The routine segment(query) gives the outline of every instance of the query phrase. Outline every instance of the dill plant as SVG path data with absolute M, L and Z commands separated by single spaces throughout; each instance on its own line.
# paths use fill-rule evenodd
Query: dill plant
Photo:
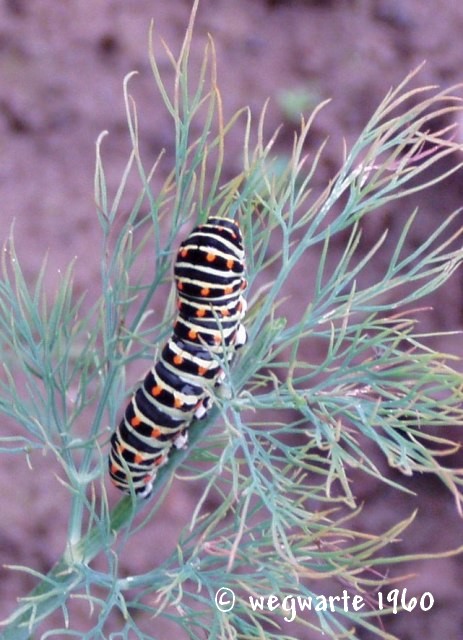
M 425 473 L 437 476 L 448 488 L 461 515 L 461 473 L 443 462 L 459 445 L 438 429 L 450 425 L 457 435 L 463 424 L 462 375 L 451 367 L 452 357 L 433 351 L 418 333 L 408 307 L 443 284 L 461 263 L 463 252 L 446 232 L 457 213 L 450 215 L 423 244 L 408 254 L 404 248 L 414 216 L 409 217 L 385 272 L 375 283 L 360 287 L 359 276 L 374 262 L 385 236 L 359 258 L 358 250 L 363 220 L 381 206 L 433 185 L 461 167 L 456 159 L 448 169 L 425 182 L 425 169 L 460 150 L 446 127 L 436 131 L 434 123 L 462 109 L 452 90 L 409 89 L 410 78 L 388 93 L 345 158 L 344 165 L 319 197 L 311 199 L 311 183 L 323 149 L 304 157 L 304 144 L 317 111 L 302 124 L 287 165 L 275 172 L 271 141 L 263 139 L 263 117 L 258 121 L 256 146 L 250 143 L 254 125 L 246 108 L 224 123 L 211 39 L 197 77 L 192 81 L 189 56 L 196 5 L 178 59 L 165 47 L 176 77 L 172 91 L 166 86 L 152 49 L 150 57 L 154 78 L 175 127 L 176 163 L 159 193 L 152 192 L 151 181 L 162 157 L 146 170 L 140 154 L 137 112 L 125 81 L 124 92 L 132 149 L 118 189 L 112 198 L 107 191 L 100 139 L 97 146 L 95 192 L 102 237 L 101 299 L 87 314 L 73 296 L 71 267 L 52 302 L 45 295 L 45 269 L 32 289 L 26 283 L 10 240 L 4 249 L 0 287 L 0 331 L 4 352 L 0 410 L 22 427 L 23 436 L 1 436 L 2 452 L 24 454 L 36 449 L 50 449 L 60 463 L 71 509 L 64 555 L 46 576 L 28 567 L 10 567 L 36 576 L 38 584 L 3 624 L 2 638 L 20 640 L 31 637 L 154 638 L 158 618 L 170 620 L 178 638 L 231 638 L 356 637 L 366 629 L 374 638 L 394 638 L 383 626 L 376 608 L 297 611 L 290 623 L 283 621 L 289 610 L 281 606 L 285 594 L 320 599 L 327 578 L 351 596 L 359 594 L 370 604 L 376 590 L 388 584 L 387 568 L 410 558 L 387 556 L 391 545 L 404 534 L 413 516 L 378 535 L 367 534 L 348 524 L 358 507 L 351 469 L 403 490 L 398 481 L 382 475 L 364 443 L 372 442 L 390 466 L 408 475 Z M 180 227 L 210 213 L 239 217 L 245 234 L 249 280 L 248 343 L 227 372 L 227 387 L 206 419 L 192 426 L 188 451 L 177 451 L 160 471 L 150 501 L 126 496 L 110 511 L 105 489 L 108 425 L 114 425 L 131 384 L 126 385 L 124 371 L 130 362 L 149 357 L 170 331 L 174 299 L 169 293 L 165 316 L 154 320 L 148 309 L 153 296 L 169 279 Z M 173 554 L 143 573 L 122 577 L 117 562 L 130 538 L 143 527 L 163 527 L 154 518 L 176 469 L 185 477 L 203 480 L 204 490 Z M 322 248 L 312 291 L 299 289 L 304 311 L 291 324 L 284 315 L 285 286 L 308 251 Z M 242 173 L 224 184 L 221 176 L 227 135 L 239 118 L 246 118 Z M 140 195 L 127 215 L 121 212 L 126 184 L 134 172 L 141 181 Z M 249 596 L 281 595 L 280 606 L 273 613 L 249 606 Z M 213 604 L 218 590 L 225 586 L 236 594 L 234 609 L 223 613 Z M 85 631 L 73 624 L 72 602 L 87 602 L 90 611 Z M 334 268 L 328 259 L 334 236 L 347 232 L 345 249 Z M 324 357 L 316 363 L 306 357 L 308 340 L 324 345 Z M 277 275 L 271 283 L 258 287 L 258 277 L 271 267 Z M 149 254 L 155 265 L 148 275 L 139 269 Z M 57 611 L 62 613 L 62 626 L 46 625 Z M 218 506 L 208 513 L 203 506 L 212 494 Z M 139 619 L 151 620 L 154 631 L 144 631 Z M 92 416 L 85 431 L 78 425 L 81 416 Z

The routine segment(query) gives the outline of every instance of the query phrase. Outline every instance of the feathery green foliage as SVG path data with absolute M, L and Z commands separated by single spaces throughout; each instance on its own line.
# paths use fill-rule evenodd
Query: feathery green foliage
M 62 610 L 63 628 L 44 631 L 40 637 L 113 638 L 154 638 L 157 632 L 144 632 L 139 621 L 154 616 L 170 620 L 179 638 L 291 638 L 317 631 L 330 638 L 355 638 L 362 627 L 380 638 L 390 638 L 373 603 L 375 590 L 387 585 L 386 568 L 409 558 L 386 557 L 391 544 L 405 531 L 413 516 L 379 535 L 366 534 L 348 523 L 359 510 L 350 470 L 375 477 L 402 491 L 398 481 L 381 475 L 366 443 L 373 443 L 390 466 L 409 476 L 418 472 L 436 475 L 449 489 L 461 514 L 462 472 L 445 465 L 445 457 L 459 446 L 438 430 L 450 425 L 457 435 L 463 426 L 462 375 L 452 368 L 452 357 L 433 351 L 416 331 L 412 305 L 444 283 L 461 263 L 463 253 L 448 230 L 457 213 L 450 215 L 423 244 L 407 254 L 406 242 L 415 214 L 410 216 L 382 278 L 363 286 L 361 277 L 376 259 L 385 235 L 365 255 L 359 252 L 363 220 L 381 207 L 434 184 L 461 167 L 454 153 L 460 150 L 445 127 L 436 131 L 435 124 L 463 108 L 451 89 L 409 89 L 410 77 L 386 96 L 347 155 L 341 169 L 319 197 L 312 197 L 311 186 L 323 149 L 305 157 L 306 139 L 318 110 L 302 125 L 284 169 L 272 153 L 273 140 L 263 141 L 263 115 L 255 131 L 246 108 L 224 123 L 211 39 L 207 45 L 199 76 L 192 81 L 189 60 L 196 3 L 178 59 L 165 47 L 175 73 L 173 92 L 166 86 L 152 49 L 150 57 L 154 78 L 175 127 L 176 163 L 159 193 L 152 193 L 152 179 L 163 155 L 147 170 L 141 158 L 136 106 L 125 82 L 124 91 L 132 150 L 115 197 L 107 192 L 100 139 L 98 143 L 95 188 L 102 239 L 101 299 L 88 313 L 74 297 L 70 266 L 52 302 L 45 295 L 45 268 L 32 289 L 25 281 L 10 238 L 4 249 L 0 287 L 0 333 L 4 355 L 0 394 L 0 411 L 22 427 L 22 435 L 0 437 L 1 452 L 27 454 L 36 448 L 52 451 L 61 465 L 71 505 L 65 553 L 47 576 L 23 566 L 11 568 L 36 575 L 39 583 L 5 622 L 4 639 L 36 637 L 53 611 Z M 173 253 L 184 226 L 213 213 L 240 218 L 246 241 L 249 283 L 248 344 L 227 371 L 228 386 L 205 421 L 192 426 L 189 450 L 174 452 L 155 482 L 154 498 L 146 502 L 127 495 L 110 511 L 106 494 L 107 425 L 115 425 L 127 392 L 124 371 L 129 362 L 149 357 L 170 331 L 174 300 L 171 292 L 163 319 L 149 313 L 152 298 L 170 279 Z M 163 524 L 153 520 L 176 470 L 185 478 L 204 479 L 204 490 L 192 518 L 179 537 L 175 553 L 144 573 L 122 577 L 117 564 L 137 530 L 149 525 L 155 538 Z M 295 610 L 293 621 L 286 594 L 320 598 L 330 577 L 339 593 L 360 594 L 370 606 L 359 609 Z M 300 318 L 290 323 L 284 314 L 288 285 L 297 267 L 316 249 L 321 259 L 309 285 L 299 283 Z M 222 172 L 227 135 L 240 117 L 247 120 L 242 172 L 224 185 Z M 125 188 L 134 171 L 141 180 L 140 194 L 128 215 L 121 213 Z M 72 600 L 85 599 L 90 611 L 87 631 L 73 630 Z M 281 605 L 275 612 L 253 609 L 248 598 L 277 594 Z M 234 609 L 222 613 L 213 601 L 221 586 L 237 594 Z M 333 267 L 329 252 L 341 231 L 347 238 L 342 256 Z M 454 161 L 449 168 L 426 180 L 426 169 L 449 155 Z M 257 277 L 271 270 L 276 277 L 262 288 Z M 207 513 L 204 506 L 210 495 L 219 506 Z M 312 361 L 307 355 L 315 344 L 322 355 Z M 148 275 L 141 269 L 148 255 L 151 261 Z M 257 131 L 254 149 L 249 139 Z

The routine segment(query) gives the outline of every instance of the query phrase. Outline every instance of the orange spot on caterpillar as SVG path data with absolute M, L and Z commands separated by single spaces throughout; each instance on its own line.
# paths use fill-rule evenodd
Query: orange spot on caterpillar
M 203 297 L 208 297 L 210 294 L 210 289 L 208 288 L 203 288 L 202 290 L 201 288 L 200 295 Z
M 206 314 L 206 310 L 203 308 L 199 308 L 201 309 L 197 309 L 196 313 L 196 317 L 200 317 L 200 318 L 205 316 Z
M 188 337 L 192 340 L 197 340 L 198 336 L 198 334 L 196 330 L 192 329 L 190 329 L 188 333 Z
M 161 394 L 163 389 L 162 388 L 160 385 L 154 385 L 151 390 L 151 394 L 155 397 Z
M 232 270 L 234 266 L 234 260 L 230 259 L 228 259 L 226 265 L 229 270 Z
M 139 417 L 138 416 L 134 416 L 131 420 L 130 422 L 131 426 L 136 427 L 140 425 L 141 423 L 141 421 Z
M 176 398 L 174 400 L 174 407 L 178 409 L 182 407 L 183 405 L 182 399 Z
M 205 367 L 198 367 L 198 375 L 202 376 L 206 375 L 207 371 L 207 368 Z
M 206 257 L 207 262 L 214 262 L 216 258 L 216 255 L 212 253 L 208 253 Z
M 180 250 L 180 256 L 183 258 L 187 257 L 188 253 L 188 249 L 186 248 L 184 248 Z
M 139 453 L 137 453 L 134 457 L 134 462 L 137 464 L 139 464 L 143 462 L 143 455 Z
M 158 438 L 161 434 L 161 432 L 159 428 L 153 428 L 151 432 L 150 437 L 154 438 Z
M 224 291 L 225 294 L 228 295 L 232 293 L 233 293 L 233 288 L 231 287 L 226 287 Z
M 173 361 L 175 365 L 179 366 L 183 363 L 184 359 L 183 357 L 179 355 L 175 355 Z

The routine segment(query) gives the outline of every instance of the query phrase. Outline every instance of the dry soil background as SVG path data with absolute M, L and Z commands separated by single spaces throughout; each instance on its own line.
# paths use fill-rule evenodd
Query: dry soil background
M 110 131 L 104 147 L 110 186 L 117 185 L 129 143 L 122 100 L 122 79 L 131 70 L 139 71 L 132 85 L 142 117 L 144 154 L 154 158 L 164 146 L 168 158 L 173 156 L 173 127 L 156 94 L 147 59 L 148 24 L 153 16 L 157 31 L 175 50 L 183 36 L 192 2 L 184 0 L 77 0 L 73 2 L 2 0 L 0 5 L 0 201 L 2 243 L 7 237 L 14 218 L 17 250 L 27 277 L 32 283 L 45 254 L 48 252 L 47 280 L 52 293 L 59 269 L 64 270 L 71 257 L 76 256 L 76 292 L 88 291 L 90 301 L 98 286 L 100 234 L 93 199 L 94 142 L 102 130 Z M 333 99 L 320 115 L 314 129 L 314 145 L 329 134 L 330 138 L 318 180 L 318 187 L 339 168 L 344 138 L 350 144 L 391 85 L 396 84 L 426 58 L 419 82 L 446 86 L 463 80 L 463 4 L 461 0 L 202 0 L 197 22 L 193 56 L 200 56 L 209 32 L 214 37 L 219 62 L 219 82 L 227 115 L 247 104 L 257 116 L 267 96 L 271 98 L 265 133 L 270 134 L 281 122 L 285 122 L 279 147 L 283 153 L 291 143 L 292 126 L 281 109 L 281 91 L 305 89 L 319 100 L 328 97 Z M 0 528 L 0 564 L 21 564 L 46 572 L 61 553 L 66 527 L 66 496 L 48 469 L 49 460 L 37 460 L 31 473 L 20 456 L 3 456 L 0 471 L 2 523 Z M 420 517 L 399 550 L 408 551 L 444 549 L 457 545 L 461 539 L 462 523 L 456 514 L 452 499 L 439 484 L 423 479 L 410 484 L 419 493 L 410 501 L 373 483 L 362 487 L 363 497 L 369 508 L 365 512 L 365 526 L 383 527 L 421 507 Z M 419 564 L 420 575 L 409 583 L 410 590 L 432 590 L 437 604 L 430 614 L 401 614 L 386 621 L 387 629 L 403 640 L 444 637 L 450 640 L 463 638 L 461 559 Z M 390 229 L 391 244 L 414 205 L 421 206 L 412 241 L 418 244 L 443 217 L 461 205 L 461 174 L 408 203 L 383 212 L 366 229 L 376 239 L 386 225 Z M 139 549 L 149 551 L 149 559 L 154 565 L 165 553 L 165 542 L 187 521 L 196 496 L 193 489 L 177 482 L 155 525 L 156 533 L 148 531 Z M 434 309 L 423 320 L 425 329 L 449 330 L 461 327 L 461 272 L 433 298 Z M 34 584 L 33 579 L 0 568 L 0 613 L 5 617 L 14 607 L 17 596 L 25 595 Z M 240 131 L 238 130 L 227 151 L 227 174 L 231 175 L 240 169 Z M 147 554 L 140 551 L 122 561 L 122 571 L 138 571 L 147 561 Z M 461 340 L 458 337 L 444 339 L 441 349 L 461 354 Z M 153 624 L 153 636 L 163 638 L 167 632 Z M 163 542 L 152 546 L 150 535 Z

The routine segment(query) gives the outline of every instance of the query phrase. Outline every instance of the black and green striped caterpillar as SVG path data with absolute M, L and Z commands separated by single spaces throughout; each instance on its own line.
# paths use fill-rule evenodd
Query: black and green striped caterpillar
M 127 493 L 132 486 L 134 492 L 146 498 L 151 492 L 158 468 L 167 461 L 171 447 L 181 448 L 186 445 L 188 428 L 193 419 L 204 417 L 212 402 L 212 388 L 223 382 L 224 372 L 220 362 L 232 360 L 235 350 L 246 342 L 246 332 L 242 322 L 246 309 L 243 293 L 246 288 L 244 251 L 242 237 L 238 224 L 232 220 L 211 216 L 204 224 L 197 226 L 181 244 L 176 259 L 174 270 L 178 300 L 178 309 L 172 333 L 142 384 L 133 395 L 126 409 L 124 417 L 112 435 L 109 459 L 109 472 L 114 485 Z

